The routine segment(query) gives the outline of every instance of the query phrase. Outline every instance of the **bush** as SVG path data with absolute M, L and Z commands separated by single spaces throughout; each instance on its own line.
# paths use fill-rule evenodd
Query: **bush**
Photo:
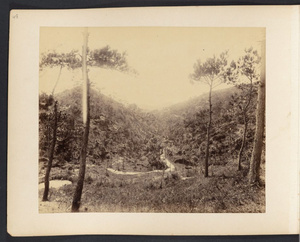
M 93 182 L 93 178 L 90 176 L 88 176 L 85 178 L 85 182 L 89 184 L 91 184 Z
M 172 173 L 171 175 L 172 179 L 176 180 L 180 180 L 181 179 L 180 175 L 176 172 L 177 173 Z

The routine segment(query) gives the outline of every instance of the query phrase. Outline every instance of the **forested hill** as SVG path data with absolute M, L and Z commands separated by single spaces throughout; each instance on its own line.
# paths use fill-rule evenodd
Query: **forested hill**
M 202 111 L 204 119 L 203 122 L 207 122 L 207 117 L 204 117 L 207 113 L 208 107 L 208 92 L 201 95 L 190 99 L 190 100 L 173 105 L 160 110 L 156 110 L 152 112 L 160 121 L 160 133 L 162 133 L 168 137 L 170 132 L 174 133 L 173 129 L 182 128 L 184 125 L 184 121 L 188 122 L 195 118 L 195 114 L 199 116 L 199 112 Z M 219 112 L 221 107 L 226 108 L 223 104 L 227 104 L 231 101 L 232 95 L 236 95 L 241 91 L 234 87 L 229 87 L 229 88 L 218 90 L 213 92 L 212 97 L 213 114 Z
M 154 112 L 160 121 L 160 132 L 169 142 L 170 153 L 177 154 L 175 160 L 185 160 L 191 164 L 202 164 L 205 154 L 205 150 L 207 126 L 209 114 L 208 93 L 202 95 L 184 102 L 169 107 L 159 111 Z M 241 109 L 245 98 L 241 90 L 235 87 L 230 87 L 225 89 L 213 91 L 212 96 L 212 125 L 210 147 L 211 163 L 225 163 L 230 160 L 235 159 L 242 142 L 242 131 L 243 121 Z M 256 98 L 254 93 L 253 100 L 251 103 L 248 117 L 249 121 L 247 139 L 245 151 L 246 155 L 250 152 L 254 134 Z
M 138 160 L 149 166 L 149 169 L 160 165 L 159 160 L 160 145 L 159 147 L 158 123 L 156 118 L 153 114 L 144 112 L 135 105 L 130 105 L 126 107 L 122 104 L 102 94 L 98 91 L 91 89 L 90 94 L 90 115 L 91 119 L 90 126 L 90 131 L 88 147 L 88 153 L 90 160 L 101 162 L 110 156 L 123 158 L 128 162 L 134 160 Z M 79 159 L 83 128 L 81 108 L 82 102 L 82 89 L 78 87 L 71 90 L 67 90 L 54 96 L 58 102 L 58 109 L 61 113 L 60 117 L 56 155 L 62 158 L 59 160 L 74 161 Z M 44 153 L 46 151 L 46 144 L 44 144 Z M 40 95 L 40 102 L 44 99 Z M 44 143 L 48 139 L 44 136 Z
M 208 93 L 204 93 L 204 94 L 198 96 L 190 99 L 187 101 L 172 105 L 168 107 L 158 110 L 153 111 L 155 114 L 163 118 L 164 116 L 173 115 L 185 116 L 189 114 L 193 114 L 197 112 L 201 109 L 209 108 L 208 107 Z M 214 91 L 212 94 L 212 105 L 215 106 L 219 104 L 220 104 L 220 102 L 224 103 L 230 101 L 231 95 L 232 95 L 241 91 L 235 87 L 230 87 L 223 89 Z

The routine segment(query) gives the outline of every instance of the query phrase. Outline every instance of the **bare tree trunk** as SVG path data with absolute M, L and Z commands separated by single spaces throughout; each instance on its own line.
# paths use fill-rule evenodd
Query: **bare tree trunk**
M 160 189 L 164 188 L 163 187 L 163 183 L 165 171 L 166 168 L 163 168 L 163 170 L 161 180 Z
M 54 87 L 52 91 L 52 95 L 54 95 L 55 90 L 58 83 L 60 79 L 61 73 L 63 66 L 62 64 L 60 67 L 60 68 L 58 77 Z
M 246 142 L 247 132 L 248 125 L 247 114 L 249 106 L 252 100 L 253 83 L 251 78 L 250 80 L 250 87 L 248 95 L 249 95 L 247 104 L 245 106 L 243 110 L 244 124 L 244 129 L 243 136 L 242 145 L 239 152 L 238 159 L 238 169 L 240 172 L 241 168 L 241 161 L 243 153 L 243 150 Z
M 49 158 L 46 171 L 44 182 L 45 187 L 42 200 L 44 201 L 48 201 L 49 186 L 49 182 L 50 172 L 51 171 L 54 154 L 57 137 L 57 124 L 58 120 L 57 107 L 57 101 L 55 101 L 54 104 L 54 119 L 53 130 L 51 146 L 49 150 Z
M 210 138 L 211 121 L 212 117 L 212 104 L 211 99 L 212 89 L 212 85 L 210 86 L 209 97 L 209 120 L 207 126 L 207 141 L 205 157 L 205 172 L 204 176 L 207 177 L 208 177 L 208 166 L 209 154 Z
M 82 192 L 84 181 L 86 165 L 87 150 L 89 133 L 90 121 L 90 111 L 89 88 L 89 83 L 87 71 L 87 65 L 86 61 L 87 57 L 87 48 L 88 34 L 87 29 L 85 29 L 84 34 L 83 55 L 82 53 L 83 69 L 83 106 L 82 110 L 83 115 L 84 131 L 82 143 L 81 155 L 81 160 L 78 179 L 74 195 L 72 203 L 72 212 L 77 212 L 79 211 Z
M 108 176 L 108 171 L 109 161 L 110 157 L 108 158 L 106 158 L 106 176 Z
M 263 144 L 265 113 L 265 39 L 262 46 L 262 62 L 260 82 L 258 92 L 258 98 L 256 116 L 256 126 L 255 137 L 250 165 L 249 178 L 249 183 L 252 184 L 256 183 L 260 181 L 259 172 L 260 174 L 260 167 L 262 150 Z
M 243 138 L 241 147 L 239 152 L 238 159 L 238 169 L 240 172 L 241 168 L 241 162 L 243 151 L 245 145 L 247 132 L 248 123 L 247 118 L 245 112 L 244 114 L 244 127 Z

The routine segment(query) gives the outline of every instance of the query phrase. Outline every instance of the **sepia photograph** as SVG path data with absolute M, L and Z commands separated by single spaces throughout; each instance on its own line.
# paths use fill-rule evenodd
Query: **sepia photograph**
M 7 212 L 7 232 L 13 236 L 102 235 L 254 235 L 291 234 L 299 232 L 299 151 L 299 67 L 299 6 L 250 6 L 214 7 L 168 7 L 50 10 L 12 10 L 10 16 L 8 113 Z
M 265 92 L 266 78 L 265 69 L 266 29 L 261 27 L 39 27 L 39 111 L 38 200 L 38 213 L 68 213 L 72 212 L 97 213 L 266 213 L 265 175 L 266 171 Z

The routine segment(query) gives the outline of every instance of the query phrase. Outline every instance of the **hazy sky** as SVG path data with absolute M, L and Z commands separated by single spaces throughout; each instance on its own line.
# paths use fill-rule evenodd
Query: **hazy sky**
M 236 59 L 242 55 L 245 48 L 252 46 L 260 52 L 261 41 L 264 37 L 264 28 L 220 28 L 174 27 L 114 27 L 104 28 L 88 28 L 89 34 L 88 45 L 90 49 L 101 48 L 107 45 L 121 52 L 126 51 L 129 65 L 140 74 L 136 76 L 99 68 L 90 68 L 89 77 L 95 88 L 99 89 L 103 93 L 126 103 L 135 103 L 142 108 L 154 109 L 187 100 L 208 91 L 208 87 L 204 84 L 191 84 L 188 77 L 193 71 L 193 66 L 197 59 L 205 60 L 224 51 L 229 49 L 229 60 Z M 58 52 L 67 52 L 73 49 L 81 51 L 83 39 L 83 28 L 75 28 L 41 27 L 40 32 L 40 53 L 54 50 Z M 71 71 L 63 68 L 60 80 L 56 89 L 56 93 L 81 84 L 82 80 L 81 70 Z M 47 68 L 40 72 L 40 92 L 51 92 L 57 79 L 59 68 Z M 224 85 L 219 88 L 228 87 Z

